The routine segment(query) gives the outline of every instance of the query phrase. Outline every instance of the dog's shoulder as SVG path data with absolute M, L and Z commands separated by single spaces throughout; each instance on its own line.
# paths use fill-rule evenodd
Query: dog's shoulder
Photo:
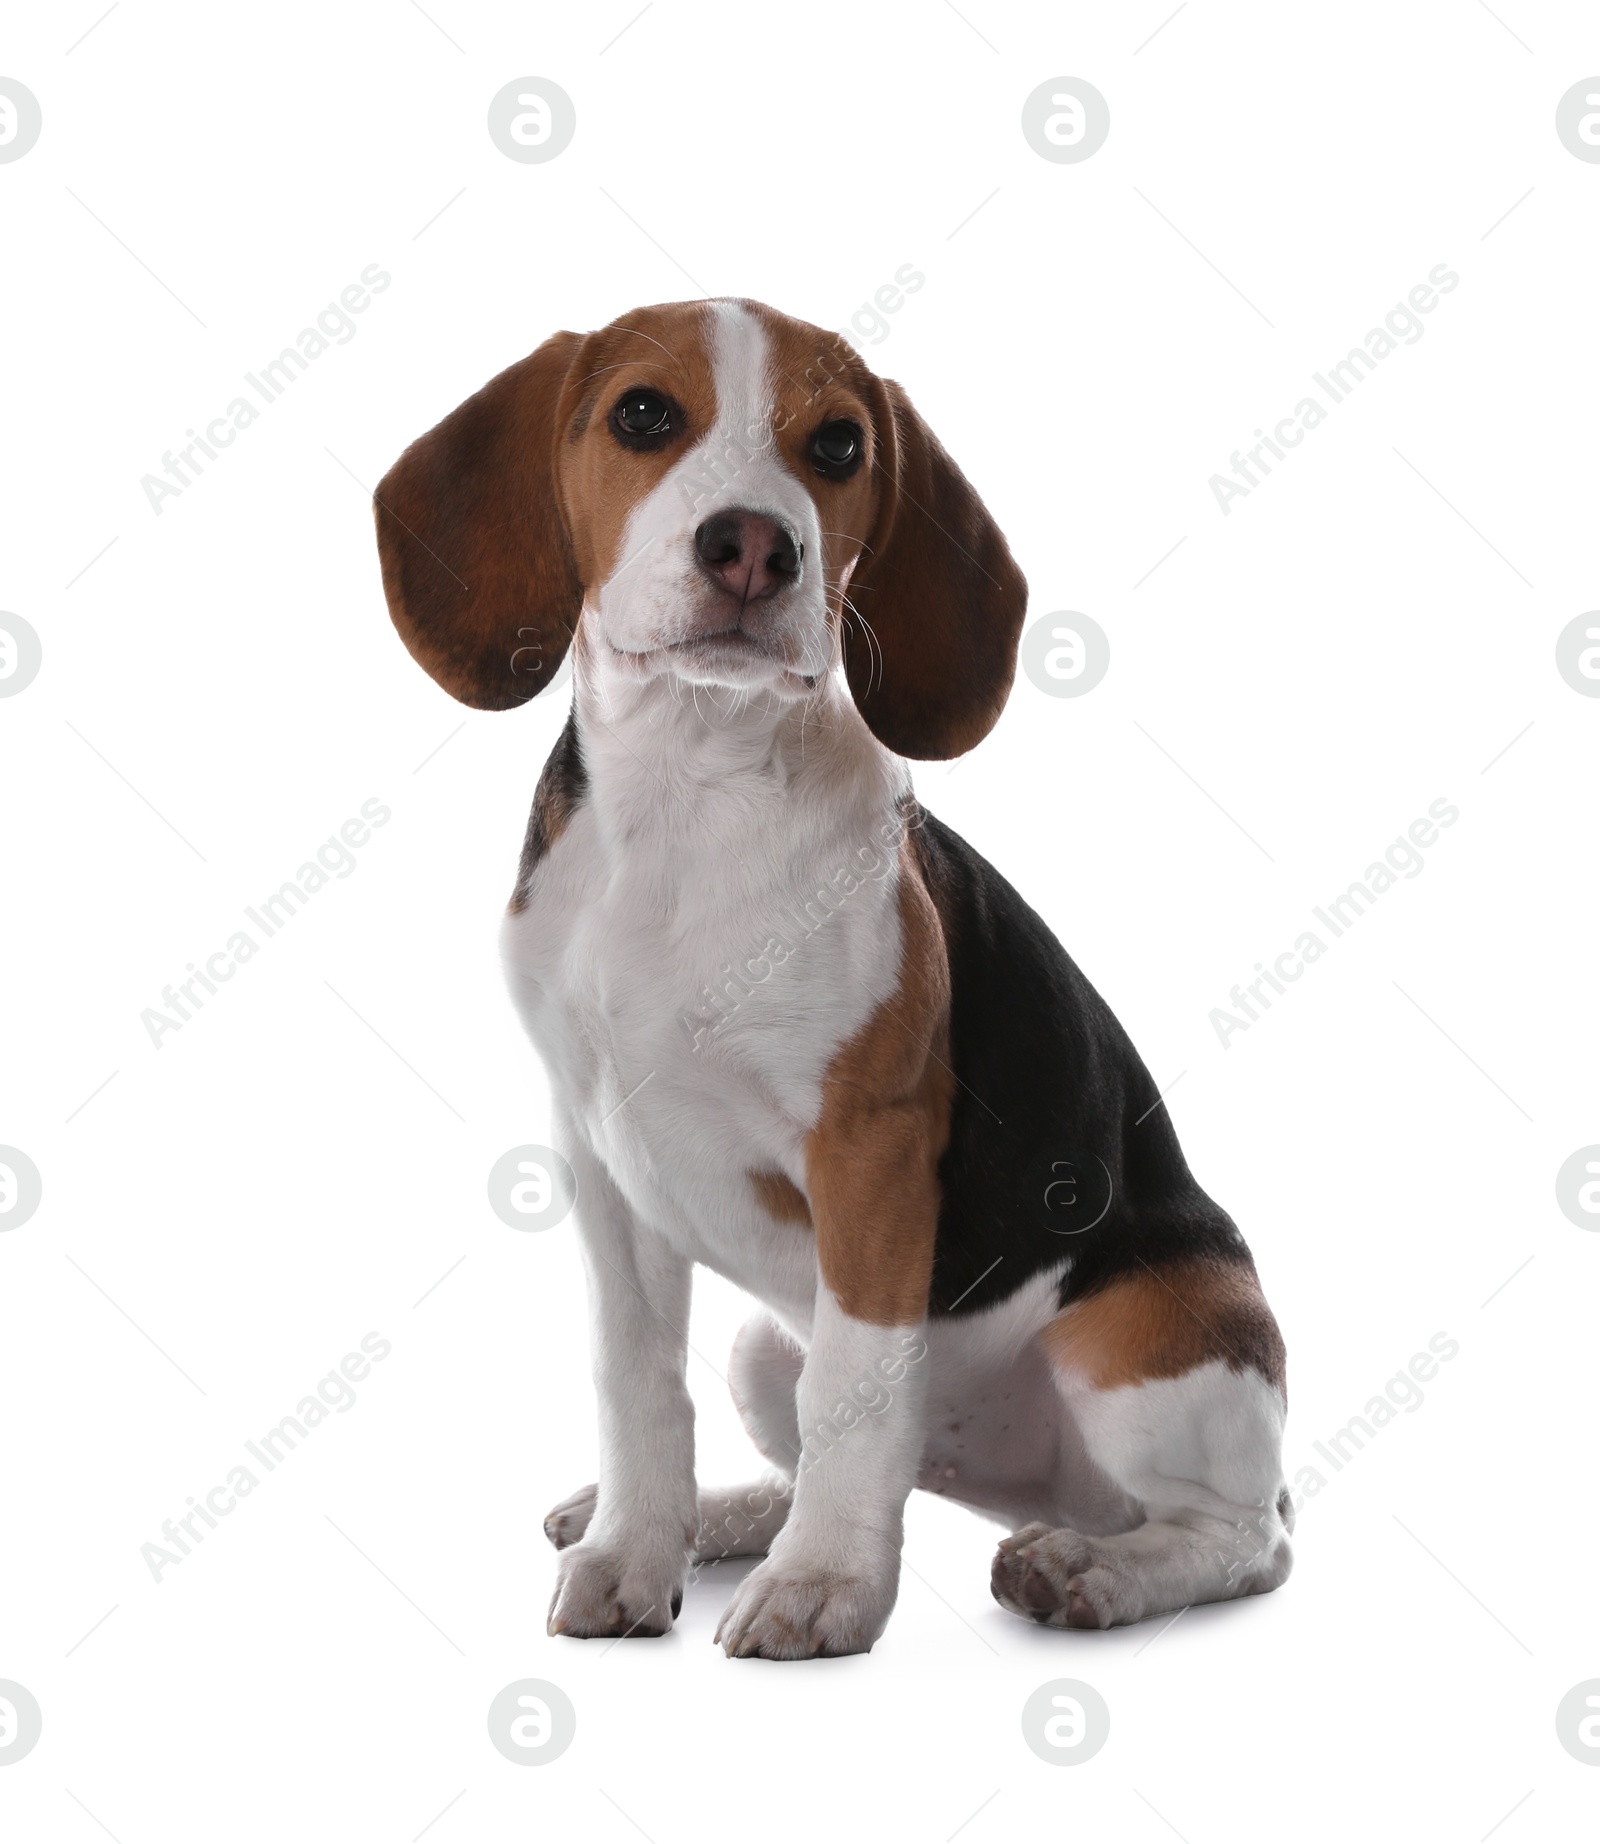
M 543 767 L 535 792 L 523 844 L 515 886 L 508 908 L 513 915 L 520 914 L 527 906 L 534 875 L 587 795 L 589 780 L 578 731 L 575 708 L 569 711 L 567 721 Z

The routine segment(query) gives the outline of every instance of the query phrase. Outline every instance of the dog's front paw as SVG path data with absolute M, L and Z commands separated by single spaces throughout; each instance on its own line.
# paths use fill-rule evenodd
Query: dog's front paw
M 1100 1629 L 1141 1619 L 1144 1609 L 1111 1550 L 1069 1529 L 1033 1523 L 1001 1542 L 991 1570 L 991 1591 L 996 1601 L 1009 1611 L 1042 1624 L 1076 1629 Z
M 806 1566 L 799 1558 L 785 1563 L 774 1556 L 750 1573 L 726 1609 L 714 1637 L 729 1657 L 758 1657 L 779 1660 L 840 1656 L 868 1651 L 884 1629 L 896 1598 L 898 1572 L 852 1573 L 835 1568 Z
M 580 1638 L 661 1636 L 669 1631 L 681 1605 L 688 1558 L 686 1552 L 666 1557 L 579 1544 L 562 1552 L 558 1566 L 558 1580 L 547 1621 L 547 1633 Z

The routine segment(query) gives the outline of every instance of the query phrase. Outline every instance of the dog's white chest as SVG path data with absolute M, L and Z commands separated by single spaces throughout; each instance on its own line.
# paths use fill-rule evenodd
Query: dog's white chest
M 569 1130 L 581 1134 L 638 1214 L 689 1253 L 765 1297 L 794 1294 L 787 1275 L 801 1229 L 772 1222 L 759 1205 L 750 1174 L 778 1172 L 803 1183 L 803 1139 L 818 1117 L 828 1066 L 896 983 L 900 940 L 895 904 L 896 854 L 872 835 L 884 812 L 808 810 L 803 828 L 784 789 L 757 778 L 695 790 L 692 811 L 671 800 L 619 839 L 616 815 L 581 804 L 534 877 L 525 909 L 507 918 L 502 944 L 513 996 L 547 1067 Z

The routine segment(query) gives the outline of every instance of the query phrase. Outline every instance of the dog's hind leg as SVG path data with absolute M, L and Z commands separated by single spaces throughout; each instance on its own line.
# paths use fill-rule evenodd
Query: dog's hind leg
M 1290 1572 L 1289 1505 L 1279 1455 L 1284 1414 L 1282 1343 L 1249 1262 L 1214 1259 L 1135 1269 L 1068 1307 L 1040 1336 L 1066 1411 L 1078 1425 L 1088 1456 L 1143 1512 L 1136 1527 L 1104 1532 L 1034 1522 L 1001 1543 L 990 1580 L 1001 1606 L 1044 1625 L 1097 1629 L 1277 1588 Z M 1061 1482 L 1064 1507 L 1073 1503 L 1072 1481 Z
M 759 1313 L 744 1325 L 735 1340 L 729 1364 L 729 1382 L 735 1405 L 754 1444 L 774 1470 L 756 1484 L 715 1490 L 703 1489 L 698 1493 L 701 1520 L 696 1549 L 697 1560 L 705 1561 L 744 1556 L 764 1556 L 786 1521 L 792 1501 L 792 1481 L 800 1450 L 796 1389 L 803 1365 L 803 1352 L 768 1316 Z
M 726 1489 L 702 1489 L 699 1495 L 701 1521 L 696 1544 L 696 1561 L 708 1561 L 765 1556 L 788 1517 L 793 1493 L 789 1482 L 775 1474 L 755 1483 Z
M 701 1488 L 698 1493 L 699 1526 L 695 1548 L 697 1562 L 764 1555 L 787 1518 L 791 1500 L 791 1480 L 800 1447 L 795 1392 L 803 1362 L 803 1352 L 766 1315 L 756 1315 L 737 1334 L 730 1363 L 730 1387 L 742 1421 L 758 1449 L 776 1470 L 760 1482 L 727 1488 Z M 597 1488 L 591 1483 L 554 1507 L 544 1520 L 545 1535 L 556 1549 L 565 1549 L 581 1539 L 595 1511 Z
M 804 1352 L 771 1318 L 759 1313 L 746 1322 L 735 1339 L 729 1363 L 729 1383 L 735 1406 L 755 1446 L 769 1463 L 791 1478 L 799 1462 L 801 1447 L 796 1392 L 804 1362 Z

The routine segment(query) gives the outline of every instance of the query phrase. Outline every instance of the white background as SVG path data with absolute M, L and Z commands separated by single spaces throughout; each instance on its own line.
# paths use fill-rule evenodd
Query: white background
M 1593 1074 L 1596 701 L 1557 676 L 1555 635 L 1593 605 L 1599 174 L 1556 138 L 1556 100 L 1600 67 L 1593 10 L 1541 0 L 1319 5 L 1153 5 L 727 4 L 517 8 L 471 0 L 245 8 L 124 3 L 84 3 L 13 14 L 3 64 L 43 105 L 39 145 L 1 172 L 7 316 L 1 601 L 42 635 L 43 672 L 0 711 L 7 933 L 0 1136 L 39 1164 L 43 1207 L 0 1243 L 5 1482 L 0 1669 L 42 1704 L 44 1739 L 0 1778 L 0 1826 L 19 1840 L 335 1837 L 454 1840 L 817 1836 L 1000 1839 L 1047 1826 L 1115 1837 L 1589 1837 L 1599 1780 L 1557 1745 L 1556 1702 L 1600 1667 L 1593 1589 L 1593 1238 L 1557 1210 L 1556 1169 L 1600 1133 Z M 1163 1086 L 1194 1169 L 1248 1235 L 1291 1350 L 1288 1462 L 1328 1478 L 1301 1511 L 1295 1575 L 1275 1596 L 1099 1636 L 1033 1629 L 989 1599 L 993 1528 L 943 1503 L 913 1502 L 900 1607 L 871 1656 L 804 1666 L 729 1663 L 710 1642 L 728 1572 L 698 1582 L 670 1639 L 613 1647 L 547 1639 L 546 1507 L 593 1475 L 593 1413 L 574 1229 L 518 1235 L 489 1212 L 485 1174 L 506 1148 L 549 1136 L 548 1087 L 504 997 L 494 945 L 536 774 L 564 710 L 466 714 L 407 659 L 383 610 L 366 492 L 407 442 L 549 332 L 704 291 L 753 296 L 833 329 L 908 262 L 928 278 L 867 356 L 904 384 L 993 508 L 1031 582 L 1033 612 L 1084 610 L 1111 636 L 1111 672 L 1087 697 L 1052 700 L 1021 679 L 997 732 L 967 761 L 918 770 L 919 793 L 1036 903 L 1119 1014 Z M 394 815 L 329 887 L 159 1051 L 139 1016 L 373 796 Z M 139 1552 L 372 1330 L 393 1343 L 358 1394 L 158 1585 Z M 1461 819 L 1272 1011 L 1223 1049 L 1207 1016 L 1441 796 Z M 158 517 L 139 484 L 372 262 L 394 278 L 357 325 Z M 1440 262 L 1461 281 L 1399 350 L 1226 517 L 1207 484 Z M 692 1368 L 704 1479 L 755 1471 L 720 1375 L 742 1302 L 709 1280 L 697 1292 Z M 578 1708 L 576 1743 L 547 1767 L 513 1767 L 486 1739 L 490 1697 L 526 1676 L 557 1681 Z M 549 165 L 511 163 L 485 132 L 488 98 L 524 74 L 557 81 L 577 105 L 576 139 Z M 1110 1743 L 1079 1767 L 1046 1765 L 1022 1743 L 1021 1704 L 1055 1677 L 1090 1681 L 1111 1707 Z M 1110 139 L 1079 166 L 1039 159 L 1019 130 L 1024 97 L 1064 73 L 1108 97 Z M 1337 1475 L 1315 1451 L 1441 1331 L 1461 1350 Z

